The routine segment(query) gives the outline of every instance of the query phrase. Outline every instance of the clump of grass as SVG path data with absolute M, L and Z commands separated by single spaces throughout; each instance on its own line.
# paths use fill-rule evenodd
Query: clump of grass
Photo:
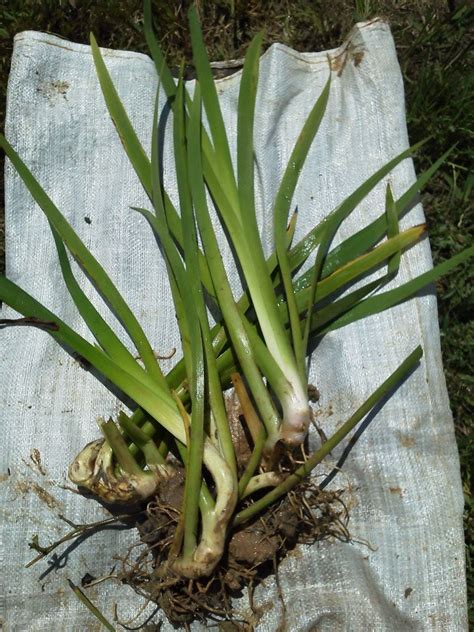
M 467 44 L 466 33 L 473 15 L 468 3 L 422 2 L 402 2 L 395 11 L 392 3 L 382 2 L 333 3 L 332 13 L 312 2 L 268 2 L 263 12 L 260 2 L 229 2 L 201 3 L 204 37 L 212 46 L 210 54 L 214 58 L 240 57 L 251 36 L 263 26 L 268 27 L 263 45 L 278 40 L 301 50 L 314 50 L 333 46 L 349 28 L 353 18 L 362 19 L 381 13 L 391 20 L 406 83 L 409 130 L 415 139 L 431 133 L 431 140 L 418 151 L 418 163 L 422 169 L 453 143 L 458 143 L 448 163 L 440 169 L 428 186 L 423 200 L 428 219 L 435 258 L 442 260 L 461 250 L 472 233 L 472 217 L 469 213 L 472 185 L 469 169 L 472 164 L 472 103 L 472 74 L 467 74 L 473 55 Z M 0 34 L 2 74 L 5 78 L 11 49 L 11 35 L 28 28 L 55 32 L 76 41 L 86 42 L 90 29 L 97 33 L 102 44 L 114 47 L 144 50 L 141 28 L 141 2 L 122 1 L 101 3 L 77 2 L 19 2 L 9 2 Z M 467 439 L 472 430 L 472 382 L 469 376 L 472 305 L 468 301 L 470 287 L 467 267 L 447 282 L 438 283 L 444 359 L 460 448 L 467 501 L 466 529 L 472 546 L 472 498 L 469 494 L 470 465 L 474 460 L 471 441 Z M 185 8 L 174 10 L 167 4 L 161 8 L 158 34 L 172 62 L 182 58 L 182 51 L 191 60 L 187 27 L 185 23 Z M 6 83 L 2 82 L 1 89 L 4 97 Z M 472 589 L 472 566 L 469 585 Z

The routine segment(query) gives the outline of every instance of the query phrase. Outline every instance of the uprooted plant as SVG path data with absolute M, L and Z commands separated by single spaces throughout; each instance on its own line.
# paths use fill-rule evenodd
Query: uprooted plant
M 308 537 L 303 525 L 317 504 L 327 502 L 307 480 L 313 468 L 415 367 L 423 352 L 418 346 L 336 433 L 311 454 L 303 450 L 311 420 L 308 392 L 307 353 L 326 333 L 401 303 L 472 255 L 472 248 L 397 288 L 383 291 L 383 286 L 397 275 L 402 253 L 426 235 L 424 225 L 399 231 L 399 221 L 416 194 L 447 157 L 442 155 L 397 201 L 387 185 L 385 210 L 380 217 L 334 248 L 331 244 L 340 226 L 361 201 L 399 164 L 421 145 L 414 145 L 383 166 L 296 244 L 292 244 L 297 215 L 290 212 L 299 175 L 323 117 L 330 92 L 331 75 L 301 130 L 273 202 L 274 253 L 266 259 L 257 223 L 254 183 L 253 133 L 261 42 L 258 35 L 249 47 L 242 70 L 238 108 L 236 166 L 232 159 L 214 81 L 195 10 L 190 10 L 190 26 L 197 79 L 191 96 L 181 75 L 176 83 L 152 31 L 150 2 L 145 2 L 145 34 L 159 76 L 150 159 L 142 148 L 115 89 L 95 39 L 91 37 L 92 52 L 104 98 L 126 152 L 146 192 L 152 211 L 137 207 L 155 233 L 166 264 L 181 339 L 182 359 L 164 376 L 149 340 L 116 286 L 3 136 L 0 144 L 49 221 L 65 283 L 76 306 L 97 342 L 90 344 L 45 307 L 5 277 L 0 277 L 0 299 L 24 316 L 2 324 L 25 324 L 42 328 L 135 403 L 135 408 L 99 424 L 104 437 L 87 445 L 69 466 L 69 479 L 106 504 L 147 504 L 149 517 L 140 526 L 144 541 L 154 547 L 152 566 L 128 578 L 137 590 L 155 598 L 175 621 L 180 620 L 173 604 L 173 588 L 219 581 L 235 590 L 228 559 L 242 529 L 258 516 L 266 515 L 274 537 L 287 503 L 298 504 L 292 535 L 278 534 L 282 541 L 298 532 Z M 158 124 L 160 90 L 164 90 L 173 114 L 174 167 L 179 198 L 179 213 L 162 183 L 160 128 Z M 84 293 L 74 275 L 69 257 L 75 260 L 126 331 L 141 360 L 122 342 Z M 213 212 L 223 225 L 244 281 L 244 294 L 235 300 L 212 221 Z M 238 421 L 230 421 L 223 394 L 233 384 L 242 408 Z M 214 611 L 227 612 L 221 603 L 210 602 L 185 612 L 183 621 Z M 180 480 L 179 503 L 164 502 L 164 489 Z M 234 424 L 246 436 L 248 452 L 241 454 Z M 221 314 L 221 321 L 211 325 L 209 307 Z M 369 273 L 384 269 L 378 279 L 360 283 Z M 299 271 L 316 254 L 304 273 Z

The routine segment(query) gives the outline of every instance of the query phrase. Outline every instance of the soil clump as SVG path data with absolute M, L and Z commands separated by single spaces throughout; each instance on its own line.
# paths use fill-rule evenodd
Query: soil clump
M 179 548 L 181 523 L 180 519 L 184 488 L 184 473 L 178 470 L 177 475 L 161 485 L 158 495 L 148 504 L 141 520 L 137 523 L 140 539 L 121 561 L 120 580 L 131 586 L 139 594 L 157 604 L 172 624 L 187 629 L 192 621 L 233 622 L 238 630 L 252 630 L 263 613 L 253 603 L 252 595 L 256 586 L 271 574 L 277 574 L 280 562 L 299 544 L 311 544 L 329 538 L 346 540 L 350 538 L 347 528 L 348 514 L 342 498 L 342 491 L 321 491 L 310 478 L 306 480 L 278 503 L 270 507 L 257 518 L 229 534 L 226 552 L 211 576 L 195 580 L 184 579 L 173 572 L 172 563 L 175 549 Z M 244 616 L 233 608 L 232 599 L 241 596 L 244 590 L 248 591 L 251 615 Z

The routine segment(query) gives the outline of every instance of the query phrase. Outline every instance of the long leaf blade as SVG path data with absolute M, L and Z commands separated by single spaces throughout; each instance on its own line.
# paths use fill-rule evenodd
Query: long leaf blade
M 94 36 L 90 34 L 90 42 L 93 58 L 101 88 L 108 110 L 115 125 L 121 141 L 128 156 L 143 186 L 146 191 L 151 191 L 151 173 L 150 162 L 133 128 L 127 113 L 121 102 L 104 61 Z
M 91 601 L 83 591 L 75 584 L 70 580 L 68 580 L 69 585 L 76 596 L 98 621 L 110 632 L 116 632 L 116 630 L 95 605 Z
M 209 60 L 205 46 L 199 21 L 195 7 L 191 7 L 188 13 L 193 54 L 193 60 L 201 87 L 202 98 L 205 108 L 215 152 L 215 156 L 219 163 L 219 175 L 224 184 L 224 189 L 228 198 L 233 204 L 234 209 L 238 208 L 238 200 L 237 189 L 225 127 Z
M 166 390 L 159 389 L 153 379 L 144 373 L 140 380 L 130 374 L 110 359 L 102 350 L 91 344 L 73 330 L 53 313 L 35 299 L 4 276 L 0 276 L 0 301 L 4 301 L 8 305 L 31 320 L 33 325 L 35 320 L 52 324 L 46 330 L 56 341 L 74 351 L 80 360 L 90 364 L 100 373 L 114 384 L 148 413 L 180 441 L 185 443 L 186 439 L 181 419 L 177 411 L 175 402 Z
M 66 286 L 80 314 L 99 344 L 104 350 L 114 361 L 123 366 L 132 374 L 141 375 L 143 370 L 109 325 L 103 318 L 86 295 L 75 278 L 69 261 L 66 249 L 59 235 L 53 225 L 50 225 L 56 245 L 61 269 Z
M 133 342 L 144 363 L 147 370 L 162 388 L 167 388 L 165 379 L 157 362 L 152 348 L 140 324 L 105 270 L 84 244 L 72 227 L 44 190 L 28 168 L 5 138 L 0 133 L 0 147 L 2 147 L 29 191 L 74 258 L 82 269 L 93 282 L 96 288 L 118 319 Z
M 93 282 L 96 288 L 121 323 L 135 345 L 144 363 L 147 370 L 161 387 L 167 389 L 166 381 L 157 362 L 151 346 L 141 326 L 130 308 L 104 269 L 90 252 L 65 218 L 6 139 L 0 133 L 0 145 L 4 150 L 29 191 L 76 261 Z
M 310 112 L 301 130 L 291 154 L 275 198 L 274 207 L 274 216 L 275 238 L 285 248 L 286 232 L 289 213 L 297 183 L 308 154 L 326 111 L 331 85 L 331 74 Z
M 395 237 L 399 232 L 399 221 L 396 203 L 395 203 L 390 185 L 387 185 L 386 192 L 386 206 L 385 210 L 387 226 L 387 236 L 390 238 Z M 401 251 L 397 251 L 390 259 L 388 265 L 388 277 L 394 277 L 398 272 L 401 259 Z
M 364 182 L 321 222 L 304 237 L 291 251 L 290 258 L 292 269 L 295 269 L 303 263 L 319 244 L 327 223 L 331 222 L 334 216 L 343 214 L 348 215 L 367 195 L 386 175 L 405 159 L 409 157 L 419 149 L 426 141 L 426 139 L 408 148 L 384 165 Z M 376 241 L 377 241 L 383 236 L 385 227 L 385 216 L 381 222 L 383 225 L 382 232 Z M 355 255 L 348 257 L 351 259 Z M 364 252 L 369 246 L 361 252 Z
M 390 263 L 391 258 L 401 251 L 408 249 L 420 240 L 426 233 L 426 224 L 410 228 L 387 240 L 369 252 L 347 263 L 336 270 L 330 275 L 319 282 L 317 290 L 314 296 L 311 290 L 311 270 L 300 277 L 295 285 L 299 309 L 302 311 L 303 301 L 308 301 L 309 294 L 313 299 L 309 307 L 311 309 L 315 302 L 322 300 L 334 292 L 340 291 L 350 283 L 356 282 L 368 273 L 375 270 L 386 262 Z
M 162 82 L 168 97 L 173 97 L 176 91 L 176 86 L 172 75 L 158 42 L 153 29 L 152 18 L 152 4 L 151 0 L 145 0 L 144 5 L 144 32 L 146 41 L 151 54 L 154 61 L 159 79 Z
M 326 110 L 330 92 L 331 74 L 321 94 L 316 101 L 300 133 L 293 150 L 276 196 L 274 207 L 274 234 L 276 251 L 287 302 L 293 344 L 295 355 L 300 371 L 304 376 L 307 340 L 307 336 L 302 331 L 293 287 L 290 260 L 287 245 L 286 231 L 290 206 L 299 177 L 310 148 L 317 133 Z
M 238 106 L 237 153 L 238 186 L 239 192 L 240 209 L 246 223 L 251 222 L 254 230 L 258 230 L 256 221 L 254 191 L 254 149 L 253 134 L 255 109 L 258 80 L 259 61 L 262 39 L 262 33 L 253 39 L 245 57 L 240 86 Z
M 328 256 L 323 271 L 323 275 L 329 274 L 335 269 L 349 260 L 358 256 L 373 246 L 381 239 L 385 236 L 387 228 L 386 214 L 383 214 L 367 226 L 358 231 L 339 245 L 334 248 Z M 409 210 L 409 206 L 418 192 L 422 189 L 445 161 L 451 152 L 451 148 L 423 173 L 418 178 L 400 197 L 396 202 L 396 209 L 399 219 Z M 403 156 L 407 157 L 407 152 L 415 151 L 421 144 L 417 144 L 399 156 Z
M 196 131 L 197 120 L 200 120 L 200 86 L 196 86 L 197 93 L 193 104 L 191 122 L 193 126 L 193 134 L 189 135 L 188 143 L 189 159 L 194 168 L 189 170 L 190 183 L 197 222 L 206 257 L 208 261 L 212 280 L 226 327 L 253 394 L 262 419 L 268 428 L 270 433 L 276 434 L 279 423 L 279 419 L 276 413 L 261 375 L 243 321 L 243 316 L 236 305 L 224 265 L 216 236 L 211 221 L 207 204 L 203 175 L 204 169 L 202 159 L 200 138 Z M 217 327 L 213 331 L 213 335 L 220 336 L 222 347 L 225 343 L 225 337 L 219 335 L 226 331 Z
M 474 255 L 474 245 L 448 260 L 439 264 L 426 272 L 396 288 L 363 300 L 347 313 L 326 327 L 318 331 L 318 325 L 317 314 L 313 317 L 312 326 L 312 331 L 320 335 L 347 325 L 363 318 L 379 313 L 397 305 L 413 297 L 421 290 L 441 277 L 445 275 Z

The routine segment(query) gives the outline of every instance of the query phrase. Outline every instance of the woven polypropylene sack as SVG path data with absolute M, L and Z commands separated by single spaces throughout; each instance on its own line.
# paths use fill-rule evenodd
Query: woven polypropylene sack
M 435 296 L 427 291 L 419 298 L 325 336 L 312 361 L 311 380 L 321 392 L 317 419 L 327 436 L 341 424 L 420 342 L 425 352 L 421 364 L 382 408 L 351 451 L 337 485 L 346 488 L 353 542 L 327 541 L 300 549 L 281 564 L 279 578 L 286 609 L 281 605 L 275 580 L 270 578 L 255 591 L 255 604 L 262 607 L 257 630 L 276 631 L 284 621 L 287 630 L 352 631 L 463 630 L 467 628 L 462 525 L 463 500 L 456 447 L 441 362 Z M 138 535 L 118 528 L 101 531 L 74 548 L 57 550 L 57 556 L 25 570 L 25 565 L 35 554 L 27 547 L 35 533 L 45 545 L 70 530 L 58 513 L 79 524 L 107 517 L 101 506 L 64 488 L 68 463 L 86 443 L 99 435 L 95 420 L 117 414 L 123 404 L 44 332 L 20 326 L 1 331 L 0 390 L 2 426 L 2 618 L 6 630 L 79 631 L 101 628 L 69 588 L 67 577 L 79 585 L 86 572 L 96 578 L 111 572 L 114 555 L 123 554 Z M 8 91 L 7 136 L 59 208 L 112 277 L 141 322 L 156 351 L 164 356 L 180 343 L 164 265 L 148 225 L 130 206 L 147 206 L 147 200 L 123 150 L 101 95 L 89 47 L 28 31 L 16 37 Z M 275 43 L 261 58 L 255 130 L 257 212 L 267 253 L 272 248 L 271 209 L 276 189 L 301 126 L 332 71 L 331 93 L 325 116 L 302 173 L 294 203 L 299 212 L 295 240 L 303 235 L 370 175 L 408 146 L 402 80 L 389 27 L 381 21 L 356 26 L 343 47 L 329 52 L 302 54 Z M 85 336 L 90 338 L 65 289 L 48 223 L 11 166 L 6 164 L 6 241 L 7 275 Z M 138 135 L 149 152 L 157 79 L 152 61 L 142 54 L 104 50 L 104 58 Z M 405 160 L 365 199 L 339 230 L 335 244 L 383 213 L 387 181 L 398 198 L 416 178 L 411 160 Z M 86 592 L 112 621 L 114 603 L 120 618 L 137 628 L 153 610 L 151 604 L 139 614 L 143 601 L 128 587 L 106 582 Z M 225 123 L 234 150 L 240 72 L 216 81 Z M 398 284 L 428 269 L 432 264 L 427 240 L 403 257 Z M 177 203 L 169 117 L 160 117 L 166 128 L 164 152 L 165 178 L 172 199 Z M 402 228 L 424 221 L 419 203 L 401 221 Z M 83 276 L 78 274 L 85 291 L 107 315 L 107 311 Z M 221 237 L 226 263 L 232 272 L 231 254 Z M 328 464 L 336 463 L 343 447 L 333 451 Z M 245 613 L 248 605 L 244 597 L 234 605 Z M 13 318 L 15 313 L 4 306 L 3 318 Z M 166 371 L 176 360 L 162 361 Z M 238 276 L 233 272 L 234 287 L 238 290 Z

